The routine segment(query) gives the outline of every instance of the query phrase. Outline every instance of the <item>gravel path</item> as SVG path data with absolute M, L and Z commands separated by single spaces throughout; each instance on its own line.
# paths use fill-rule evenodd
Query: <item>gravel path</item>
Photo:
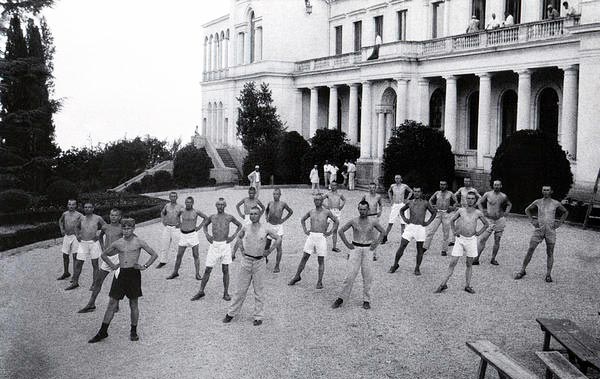
M 459 263 L 446 293 L 439 295 L 432 294 L 447 270 L 448 257 L 440 257 L 441 228 L 424 260 L 421 278 L 412 275 L 416 247 L 411 243 L 395 275 L 386 273 L 400 239 L 399 230 L 393 229 L 390 243 L 380 248 L 372 294 L 372 310 L 361 309 L 362 282 L 359 275 L 350 301 L 336 311 L 329 307 L 337 296 L 345 273 L 345 251 L 330 254 L 326 261 L 324 289 L 316 290 L 317 259 L 310 258 L 301 282 L 292 287 L 285 285 L 296 270 L 304 240 L 298 220 L 311 206 L 310 190 L 284 188 L 282 199 L 288 202 L 296 212 L 286 226 L 282 272 L 278 274 L 268 273 L 266 283 L 266 319 L 261 327 L 252 326 L 253 298 L 249 296 L 239 317 L 227 325 L 221 322 L 229 304 L 222 300 L 221 270 L 214 270 L 204 299 L 193 303 L 188 300 L 198 290 L 199 282 L 194 279 L 191 253 L 186 252 L 180 278 L 166 282 L 174 260 L 172 255 L 168 266 L 158 271 L 153 267 L 142 274 L 144 296 L 140 300 L 140 342 L 129 342 L 129 307 L 124 301 L 109 330 L 110 337 L 102 343 L 91 345 L 86 342 L 98 329 L 108 298 L 111 276 L 107 280 L 98 299 L 96 313 L 76 314 L 88 300 L 92 265 L 85 264 L 79 290 L 64 292 L 67 283 L 55 281 L 62 271 L 62 261 L 58 246 L 0 259 L 0 377 L 19 378 L 98 378 L 124 376 L 144 378 L 186 377 L 213 378 L 470 378 L 475 376 L 478 364 L 476 357 L 465 345 L 465 341 L 484 338 L 498 345 L 523 364 L 541 375 L 544 370 L 533 352 L 541 350 L 543 336 L 534 318 L 543 316 L 570 318 L 596 337 L 600 335 L 598 295 L 600 259 L 600 234 L 569 226 L 559 228 L 553 284 L 544 283 L 545 247 L 539 247 L 523 281 L 515 281 L 510 277 L 519 269 L 532 229 L 525 218 L 509 218 L 496 268 L 488 264 L 492 240 L 489 240 L 482 266 L 474 267 L 474 296 L 464 292 L 464 262 Z M 221 195 L 229 201 L 227 212 L 235 214 L 234 206 L 246 193 L 240 190 L 227 189 L 214 192 L 193 192 L 197 207 L 206 212 L 213 212 L 215 199 Z M 137 234 L 158 248 L 160 224 L 153 224 L 137 230 Z M 343 210 L 342 221 L 355 215 L 360 192 L 345 192 L 350 205 Z M 206 257 L 207 241 L 201 237 L 201 261 Z M 232 267 L 232 288 L 239 266 L 235 261 Z M 260 196 L 265 202 L 271 191 L 264 190 Z M 388 206 L 382 218 L 387 221 Z

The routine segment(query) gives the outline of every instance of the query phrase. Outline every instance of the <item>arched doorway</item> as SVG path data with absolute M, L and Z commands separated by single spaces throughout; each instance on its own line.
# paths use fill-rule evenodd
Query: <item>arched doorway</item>
M 554 89 L 548 87 L 541 91 L 538 102 L 538 129 L 558 140 L 558 129 L 559 107 L 559 99 L 558 95 Z
M 430 123 L 430 127 L 440 130 L 444 123 L 445 94 L 442 89 L 438 88 L 433 93 L 430 99 L 429 110 L 430 112 L 429 117 Z
M 502 96 L 501 101 L 501 142 L 503 142 L 511 135 L 516 131 L 517 113 L 517 103 L 518 99 L 516 91 L 511 90 L 506 90 Z
M 478 120 L 479 96 L 479 92 L 475 90 L 469 97 L 467 102 L 468 112 L 468 134 L 467 138 L 468 144 L 468 149 L 473 150 L 477 149 Z
M 395 119 L 396 115 L 396 111 L 397 97 L 396 92 L 393 88 L 389 87 L 383 92 L 381 100 L 381 105 L 386 108 L 385 121 L 385 141 L 387 141 L 391 135 L 391 130 L 396 124 Z

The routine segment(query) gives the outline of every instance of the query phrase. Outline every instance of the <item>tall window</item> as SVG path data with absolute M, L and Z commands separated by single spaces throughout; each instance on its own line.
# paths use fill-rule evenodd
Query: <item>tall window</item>
M 484 29 L 486 24 L 485 17 L 486 0 L 472 0 L 472 15 L 475 15 L 479 21 L 479 23 L 480 29 Z
M 398 30 L 397 37 L 397 39 L 400 41 L 406 40 L 406 20 L 407 10 L 397 11 Z
M 541 19 L 546 19 L 547 17 L 547 7 L 550 5 L 552 5 L 559 13 L 561 8 L 560 8 L 562 1 L 558 0 L 543 0 L 542 15 Z M 571 5 L 571 2 L 569 2 L 569 5 Z
M 433 4 L 432 34 L 432 38 L 439 38 L 443 36 L 443 28 L 444 10 L 445 2 L 438 2 Z
M 478 120 L 479 100 L 479 93 L 480 92 L 476 91 L 469 96 L 468 101 L 468 126 L 469 124 L 468 133 L 468 149 L 473 150 L 477 149 Z
M 361 50 L 362 46 L 362 21 L 356 21 L 358 22 L 354 22 L 354 51 L 357 52 Z
M 380 36 L 383 41 L 383 16 L 376 16 L 378 17 L 374 17 L 375 29 L 375 34 L 374 38 L 376 38 L 378 36 Z
M 336 26 L 335 29 L 335 54 L 338 55 L 342 54 L 342 26 Z
M 429 123 L 430 127 L 437 129 L 442 129 L 444 112 L 444 107 L 445 95 L 444 91 L 438 88 L 434 92 L 430 99 L 430 112 Z
M 516 24 L 520 23 L 521 17 L 521 0 L 506 0 L 505 3 L 505 11 L 504 20 L 508 14 L 512 15 Z
M 249 45 L 250 53 L 250 63 L 254 62 L 255 60 L 256 33 L 255 24 L 255 17 L 254 12 L 251 12 L 250 17 L 250 47 Z

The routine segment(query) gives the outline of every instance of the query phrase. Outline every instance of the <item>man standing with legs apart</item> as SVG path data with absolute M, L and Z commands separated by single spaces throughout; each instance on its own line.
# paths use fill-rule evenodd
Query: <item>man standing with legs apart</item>
M 488 226 L 488 222 L 481 211 L 475 208 L 476 196 L 476 192 L 469 192 L 465 198 L 467 206 L 463 208 L 459 208 L 450 220 L 452 232 L 455 236 L 455 246 L 452 251 L 452 255 L 447 276 L 434 293 L 440 293 L 448 288 L 447 283 L 452 275 L 456 265 L 462 256 L 466 254 L 466 281 L 464 290 L 469 293 L 474 294 L 475 292 L 471 286 L 472 270 L 472 265 L 473 259 L 477 257 L 477 237 L 485 231 Z M 483 226 L 478 232 L 477 228 L 477 221 L 481 220 Z M 458 219 L 458 229 L 455 223 Z
M 478 257 L 473 261 L 473 265 L 479 265 L 479 260 L 488 239 L 493 232 L 494 234 L 494 243 L 491 261 L 489 262 L 493 265 L 498 265 L 496 258 L 500 245 L 501 236 L 505 228 L 506 222 L 505 215 L 510 212 L 512 205 L 507 195 L 501 192 L 502 184 L 500 180 L 493 181 L 493 190 L 487 192 L 481 197 L 477 203 L 478 208 L 488 219 L 489 225 L 487 229 L 481 236 L 478 243 Z M 487 203 L 484 210 L 483 203 Z
M 245 300 L 250 284 L 253 284 L 255 299 L 255 305 L 253 325 L 258 326 L 262 324 L 264 315 L 263 313 L 264 303 L 264 278 L 266 270 L 266 262 L 262 259 L 267 256 L 280 245 L 281 239 L 274 230 L 267 226 L 260 223 L 261 210 L 255 206 L 250 211 L 251 225 L 244 225 L 237 238 L 242 241 L 240 247 L 242 254 L 240 269 L 237 280 L 237 288 L 231 305 L 223 320 L 224 323 L 229 323 L 239 312 Z M 271 237 L 275 242 L 269 249 L 265 249 L 267 237 Z
M 304 233 L 308 236 L 303 249 L 304 252 L 295 275 L 287 285 L 294 285 L 301 280 L 301 274 L 305 267 L 306 263 L 312 254 L 317 254 L 318 264 L 318 279 L 316 289 L 323 289 L 322 281 L 325 265 L 324 261 L 327 254 L 327 245 L 326 238 L 331 234 L 333 230 L 337 230 L 340 221 L 327 209 L 322 206 L 323 198 L 320 194 L 314 197 L 315 209 L 310 211 L 302 217 L 301 222 Z M 310 231 L 306 228 L 305 221 L 310 218 Z M 331 232 L 327 230 L 329 225 L 328 220 L 331 220 L 333 224 Z
M 360 199 L 366 201 L 369 205 L 369 219 L 373 222 L 379 223 L 379 219 L 382 213 L 383 208 L 382 199 L 380 195 L 376 193 L 376 185 L 373 181 L 369 185 L 369 192 Z M 373 260 L 376 261 L 377 257 L 375 250 L 373 256 Z
M 210 245 L 207 253 L 204 276 L 203 276 L 199 292 L 191 298 L 192 302 L 205 296 L 204 290 L 209 279 L 213 268 L 220 261 L 222 266 L 224 292 L 223 299 L 227 301 L 231 300 L 228 290 L 229 286 L 229 265 L 232 261 L 231 245 L 230 244 L 236 237 L 243 225 L 234 217 L 224 212 L 226 207 L 226 203 L 224 198 L 219 198 L 215 205 L 217 210 L 217 214 L 210 215 L 203 224 L 203 231 Z M 233 235 L 229 236 L 230 226 L 231 222 L 238 227 Z M 212 224 L 212 236 L 208 232 L 208 226 Z
M 95 280 L 98 274 L 98 262 L 101 252 L 100 244 L 98 242 L 98 231 L 105 225 L 105 221 L 99 216 L 93 213 L 94 209 L 94 205 L 88 202 L 84 204 L 84 215 L 81 219 L 77 233 L 77 239 L 79 243 L 77 253 L 76 264 L 74 269 L 73 282 L 66 290 L 71 290 L 79 287 L 79 279 L 83 265 L 86 260 L 91 258 L 93 269 L 93 280 L 89 290 L 93 290 Z
M 147 269 L 156 260 L 158 256 L 153 249 L 149 247 L 147 243 L 134 235 L 135 220 L 130 218 L 123 218 L 122 223 L 123 237 L 112 244 L 107 250 L 102 253 L 102 258 L 104 261 L 115 273 L 109 294 L 110 299 L 104 317 L 102 325 L 99 331 L 88 343 L 95 343 L 100 341 L 108 336 L 107 330 L 120 300 L 127 296 L 129 300 L 131 312 L 131 322 L 130 341 L 138 341 L 137 327 L 139 317 L 138 298 L 142 296 L 140 271 Z M 144 265 L 138 265 L 139 257 L 142 249 L 148 253 L 151 257 Z M 119 254 L 119 263 L 117 266 L 109 257 Z
M 339 221 L 341 216 L 341 211 L 344 206 L 346 201 L 344 196 L 337 191 L 337 182 L 334 180 L 332 180 L 331 185 L 331 191 L 324 196 L 325 199 L 327 199 L 327 203 L 326 208 L 330 210 L 331 212 Z M 333 244 L 332 251 L 337 252 L 341 252 L 337 247 L 337 229 L 332 230 L 332 231 L 332 240 Z
M 121 222 L 121 211 L 117 209 L 112 209 L 109 216 L 110 224 L 106 224 L 103 226 L 99 236 L 99 241 L 102 252 L 103 251 L 113 244 L 112 243 L 123 237 Z M 100 263 L 100 268 L 98 274 L 94 283 L 94 287 L 88 303 L 85 307 L 78 311 L 78 313 L 85 313 L 92 312 L 96 309 L 95 302 L 96 299 L 101 290 L 104 280 L 112 270 L 109 265 L 102 260 Z M 116 255 L 109 258 L 115 265 L 118 265 L 118 256 Z M 118 303 L 117 305 L 117 312 L 118 310 Z
M 429 202 L 436 211 L 436 216 L 433 222 L 427 229 L 427 233 L 426 240 L 424 244 L 424 251 L 428 250 L 434 236 L 441 223 L 443 232 L 443 243 L 441 253 L 442 257 L 447 255 L 447 253 L 450 235 L 450 223 L 451 213 L 454 209 L 453 205 L 456 205 L 457 201 L 453 193 L 447 190 L 447 182 L 443 180 L 440 183 L 440 190 L 434 193 L 429 200 Z
M 405 201 L 409 199 L 412 195 L 412 189 L 407 185 L 402 183 L 402 179 L 401 175 L 395 175 L 395 183 L 391 185 L 388 191 L 388 195 L 392 205 L 390 212 L 387 229 L 383 238 L 382 243 L 383 244 L 387 243 L 389 233 L 396 222 L 400 220 L 401 234 L 404 232 L 405 226 L 404 220 L 399 216 L 400 210 L 404 205 Z
M 261 184 L 261 178 L 260 169 L 259 165 L 255 165 L 255 170 L 248 175 L 248 179 L 250 183 L 250 188 L 254 188 L 256 192 L 256 197 L 258 198 L 260 190 Z
M 389 269 L 388 273 L 395 273 L 399 267 L 398 263 L 410 241 L 415 238 L 417 247 L 416 266 L 414 272 L 415 275 L 421 275 L 420 268 L 424 253 L 423 244 L 426 238 L 426 227 L 432 222 L 436 215 L 435 210 L 428 201 L 421 198 L 422 192 L 420 187 L 413 187 L 413 199 L 408 201 L 400 210 L 400 215 L 404 220 L 407 225 L 401 239 L 401 243 L 395 255 L 394 263 Z M 410 209 L 410 219 L 406 218 L 405 213 L 406 209 Z M 425 217 L 428 210 L 430 214 L 430 218 L 425 222 Z
M 181 234 L 178 246 L 178 251 L 173 273 L 169 277 L 165 278 L 168 280 L 176 278 L 180 275 L 178 273 L 182 260 L 183 256 L 187 247 L 191 247 L 193 256 L 197 280 L 201 280 L 199 254 L 198 249 L 199 241 L 197 232 L 202 228 L 202 224 L 206 221 L 207 217 L 203 212 L 193 209 L 194 200 L 191 196 L 185 199 L 185 208 L 180 215 Z M 203 219 L 201 224 L 197 225 L 198 215 Z
M 477 190 L 472 186 L 470 177 L 465 177 L 463 180 L 463 187 L 461 187 L 455 192 L 455 196 L 461 207 L 467 207 L 467 196 L 469 192 L 473 192 L 476 197 L 476 202 L 481 196 Z
M 164 227 L 161 237 L 161 247 L 159 263 L 156 268 L 161 268 L 165 266 L 168 261 L 168 254 L 171 249 L 172 244 L 176 244 L 180 235 L 180 216 L 183 208 L 177 201 L 178 196 L 176 192 L 171 192 L 169 195 L 170 202 L 164 206 L 161 212 L 161 221 Z
M 312 194 L 315 195 L 320 192 L 319 183 L 319 181 L 318 166 L 316 165 L 315 164 L 309 175 L 309 177 L 311 184 Z
M 59 220 L 59 225 L 63 238 L 63 242 L 61 250 L 63 254 L 63 274 L 56 280 L 63 280 L 71 276 L 69 269 L 69 255 L 73 253 L 73 270 L 75 273 L 78 246 L 77 233 L 83 215 L 76 210 L 77 205 L 77 201 L 73 199 L 68 200 L 67 209 L 61 216 Z
M 283 223 L 289 219 L 292 215 L 293 211 L 286 202 L 280 201 L 281 191 L 278 187 L 273 190 L 273 201 L 269 202 L 266 208 L 266 219 L 270 227 L 283 239 L 284 232 L 283 229 Z M 275 273 L 280 273 L 280 264 L 282 256 L 282 243 L 280 243 L 277 248 L 276 262 L 273 271 Z M 265 249 L 269 249 L 271 245 L 272 239 L 268 238 Z M 288 212 L 284 218 L 283 214 L 284 209 Z
M 347 273 L 343 283 L 343 287 L 340 295 L 333 304 L 331 308 L 337 308 L 341 306 L 344 300 L 348 300 L 356 277 L 360 269 L 363 280 L 363 309 L 370 309 L 370 291 L 372 280 L 372 253 L 377 247 L 381 239 L 385 234 L 383 227 L 377 222 L 373 222 L 368 218 L 369 204 L 365 201 L 361 201 L 358 205 L 359 217 L 352 220 L 343 226 L 339 232 L 340 237 L 345 245 L 352 251 L 349 256 L 350 269 Z M 349 228 L 353 228 L 353 240 L 350 244 L 346 237 L 345 233 Z M 375 230 L 379 232 L 375 239 Z
M 537 246 L 544 240 L 546 241 L 547 261 L 547 269 L 545 281 L 549 283 L 553 281 L 551 275 L 554 259 L 553 255 L 556 241 L 556 229 L 562 225 L 568 216 L 568 211 L 560 202 L 551 198 L 553 192 L 551 186 L 542 186 L 542 198 L 536 200 L 527 207 L 525 211 L 535 229 L 530 241 L 529 248 L 523 262 L 521 271 L 515 275 L 515 279 L 522 279 L 526 274 L 526 268 L 530 261 Z M 561 213 L 560 219 L 556 222 L 556 212 L 558 209 Z M 535 207 L 537 210 L 537 220 L 534 216 L 532 212 Z

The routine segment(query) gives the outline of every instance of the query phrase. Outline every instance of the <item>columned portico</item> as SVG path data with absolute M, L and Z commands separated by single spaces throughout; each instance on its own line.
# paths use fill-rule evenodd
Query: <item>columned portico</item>
M 453 151 L 456 151 L 457 119 L 457 80 L 456 76 L 445 76 L 446 84 L 445 98 L 444 127 L 444 134 L 446 138 L 450 143 Z
M 369 160 L 371 157 L 371 102 L 371 83 L 368 81 L 364 81 L 362 84 L 362 102 L 361 125 L 361 133 L 360 156 L 360 160 Z
M 317 130 L 318 126 L 318 87 L 310 87 L 310 105 L 309 128 L 309 138 L 312 138 L 315 134 Z
M 578 100 L 578 71 L 576 66 L 572 65 L 563 68 L 564 73 L 563 86 L 562 115 L 560 137 L 560 142 L 563 148 L 567 153 L 570 158 L 575 159 L 576 153 L 577 120 Z
M 491 77 L 489 73 L 478 74 L 479 78 L 479 102 L 477 144 L 477 168 L 484 168 L 484 156 L 489 154 L 490 112 L 491 102 Z
M 328 129 L 337 129 L 338 121 L 338 95 L 337 86 L 333 85 L 329 87 L 330 91 L 329 98 L 329 104 L 328 125 Z
M 408 82 L 408 80 L 404 78 L 396 78 L 397 85 L 396 110 L 396 126 L 398 126 L 404 122 L 408 118 L 407 107 Z
M 532 129 L 530 123 L 531 97 L 531 70 L 522 70 L 517 72 L 519 77 L 518 82 L 518 92 L 517 115 L 517 130 Z
M 355 144 L 358 140 L 358 88 L 360 84 L 356 83 L 350 84 L 349 102 L 348 137 L 351 143 Z
M 419 121 L 426 125 L 430 124 L 429 123 L 429 80 L 426 78 L 418 78 L 419 98 Z

